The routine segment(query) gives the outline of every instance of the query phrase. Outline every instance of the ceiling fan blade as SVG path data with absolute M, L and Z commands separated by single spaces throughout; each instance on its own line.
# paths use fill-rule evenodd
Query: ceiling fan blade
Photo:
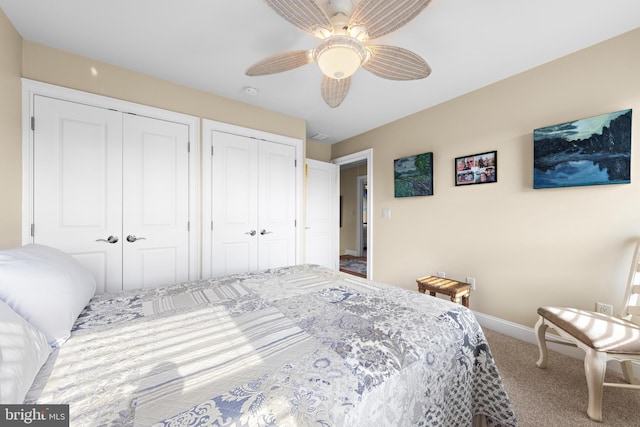
M 364 25 L 367 29 L 369 38 L 372 39 L 377 38 L 396 30 L 403 26 L 416 16 L 429 4 L 431 0 L 361 0 L 354 11 L 350 21 L 350 25 L 357 23 Z
M 255 76 L 278 73 L 296 68 L 307 64 L 313 61 L 307 50 L 299 50 L 280 53 L 268 57 L 258 62 L 251 66 L 246 70 L 245 74 L 249 76 Z
M 428 64 L 420 56 L 413 52 L 403 48 L 392 46 L 380 45 L 366 46 L 372 54 L 370 58 L 362 67 L 368 71 L 382 78 L 394 80 L 413 80 L 425 78 L 430 75 L 432 70 Z
M 264 0 L 264 2 L 283 18 L 302 30 L 315 35 L 315 31 L 320 27 L 326 28 L 327 30 L 331 31 L 333 27 L 329 17 L 323 9 L 313 0 Z
M 343 102 L 350 88 L 351 77 L 344 78 L 339 80 L 330 78 L 324 75 L 322 75 L 321 92 L 323 100 L 332 108 L 336 108 Z

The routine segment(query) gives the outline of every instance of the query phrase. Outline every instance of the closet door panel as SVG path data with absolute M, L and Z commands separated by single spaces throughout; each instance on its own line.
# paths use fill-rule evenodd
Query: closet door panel
M 34 243 L 55 247 L 74 256 L 82 264 L 91 271 L 97 281 L 97 293 L 121 289 L 122 211 L 121 189 L 122 185 L 121 157 L 122 153 L 122 125 L 120 113 L 108 110 L 42 96 L 35 96 L 33 109 L 35 120 L 33 158 L 33 205 Z M 106 241 L 111 235 L 113 243 Z
M 213 231 L 212 248 L 212 273 L 214 277 L 230 274 L 254 271 L 258 268 L 258 190 L 257 186 L 258 152 L 256 141 L 246 137 L 215 131 L 211 135 L 213 143 L 212 200 L 212 227 Z
M 189 190 L 189 171 L 188 126 L 153 118 L 124 114 L 123 119 L 124 126 L 123 161 L 123 289 L 145 288 L 189 280 Z
M 260 155 L 258 187 L 259 223 L 259 269 L 265 269 L 291 265 L 295 263 L 295 212 L 296 193 L 295 166 L 295 148 L 288 145 L 260 141 Z

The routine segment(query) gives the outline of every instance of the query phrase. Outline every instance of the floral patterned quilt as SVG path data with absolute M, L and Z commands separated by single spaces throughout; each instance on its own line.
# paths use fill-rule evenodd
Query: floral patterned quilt
M 77 320 L 71 338 L 51 355 L 26 398 L 28 403 L 69 403 L 72 425 L 199 426 L 470 426 L 480 420 L 489 425 L 516 426 L 517 422 L 482 330 L 469 310 L 457 304 L 312 265 L 303 265 L 110 295 L 96 295 Z

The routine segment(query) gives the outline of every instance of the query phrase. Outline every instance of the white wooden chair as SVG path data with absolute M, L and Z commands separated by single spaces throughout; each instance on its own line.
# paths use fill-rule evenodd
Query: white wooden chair
M 539 350 L 538 368 L 546 368 L 548 356 L 546 341 L 575 346 L 585 351 L 585 373 L 587 382 L 589 399 L 587 413 L 592 420 L 602 421 L 602 398 L 604 386 L 631 388 L 640 390 L 640 380 L 634 377 L 632 361 L 640 362 L 640 283 L 640 239 L 636 244 L 622 312 L 619 317 L 610 316 L 600 313 L 572 308 L 554 307 L 538 307 L 539 319 L 535 327 Z M 621 363 L 623 374 L 627 383 L 604 383 L 607 360 L 615 360 Z M 547 327 L 554 329 L 561 336 L 569 342 L 546 338 Z

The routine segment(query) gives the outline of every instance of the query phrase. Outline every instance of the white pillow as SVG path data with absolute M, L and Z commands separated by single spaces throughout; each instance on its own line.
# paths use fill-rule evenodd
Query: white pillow
M 22 404 L 27 393 L 40 369 L 49 356 L 51 349 L 44 335 L 11 309 L 6 303 L 0 301 L 0 404 Z
M 95 293 L 96 283 L 90 272 L 71 256 L 59 250 L 42 245 L 30 244 L 19 248 L 0 251 L 0 300 L 4 301 L 17 313 L 42 332 L 52 346 L 60 345 L 69 337 L 71 328 L 80 313 Z

